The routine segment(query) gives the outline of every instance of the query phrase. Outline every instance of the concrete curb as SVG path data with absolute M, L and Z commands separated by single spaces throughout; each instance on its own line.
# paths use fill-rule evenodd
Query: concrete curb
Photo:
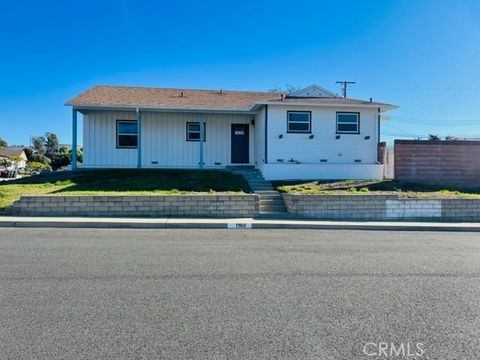
M 110 228 L 119 229 L 225 229 L 229 228 L 238 229 L 301 229 L 324 230 L 351 230 L 404 231 L 437 231 L 480 232 L 480 223 L 460 223 L 396 222 L 353 222 L 331 221 L 299 220 L 271 219 L 273 220 L 246 218 L 242 219 L 182 218 L 161 218 L 157 219 L 145 218 L 46 218 L 0 217 L 0 227 L 21 228 L 101 228 L 106 229 Z

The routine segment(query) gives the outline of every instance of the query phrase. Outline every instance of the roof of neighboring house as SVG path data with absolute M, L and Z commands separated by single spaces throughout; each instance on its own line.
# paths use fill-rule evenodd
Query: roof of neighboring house
M 24 148 L 0 148 L 0 157 L 9 158 L 14 158 L 19 157 L 24 160 L 27 160 L 27 157 L 23 149 Z
M 274 92 L 233 91 L 229 90 L 210 90 L 163 88 L 116 86 L 95 86 L 67 102 L 65 105 L 81 108 L 126 108 L 192 110 L 218 110 L 241 111 L 252 111 L 258 105 L 278 102 L 320 105 L 361 105 L 395 108 L 391 105 L 366 101 L 340 98 L 335 96 L 323 97 L 307 97 L 285 96 L 282 101 L 282 94 Z

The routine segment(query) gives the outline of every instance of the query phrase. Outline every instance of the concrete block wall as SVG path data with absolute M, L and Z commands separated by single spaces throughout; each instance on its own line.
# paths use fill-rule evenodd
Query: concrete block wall
M 31 216 L 142 216 L 146 217 L 163 216 L 184 216 L 235 217 L 250 217 L 258 214 L 259 208 L 258 196 L 254 194 L 246 195 L 184 195 L 122 196 L 24 196 L 6 209 L 7 214 Z
M 471 141 L 457 140 L 447 141 L 395 140 L 394 149 L 394 173 L 395 179 L 399 181 L 410 182 L 427 183 L 458 186 L 465 187 L 480 187 L 480 141 Z
M 286 207 L 288 212 L 303 217 L 319 219 L 346 220 L 367 220 L 378 221 L 382 220 L 441 221 L 480 221 L 480 199 L 402 199 L 394 195 L 305 195 L 283 194 Z

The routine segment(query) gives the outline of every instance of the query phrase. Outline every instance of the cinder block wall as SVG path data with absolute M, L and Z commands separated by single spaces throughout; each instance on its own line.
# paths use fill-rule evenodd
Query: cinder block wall
M 289 212 L 298 216 L 317 219 L 348 220 L 367 220 L 378 221 L 382 220 L 441 221 L 466 221 L 475 222 L 480 221 L 480 199 L 401 199 L 394 195 L 305 195 L 283 194 L 286 207 Z
M 480 187 L 480 141 L 436 141 L 396 140 L 394 146 L 394 175 L 396 180 L 408 182 L 431 183 L 468 187 Z
M 124 196 L 24 196 L 7 209 L 7 213 L 15 215 L 38 216 L 144 216 L 148 217 L 161 216 L 200 216 L 221 217 L 225 216 L 244 217 L 250 217 L 258 214 L 259 207 L 258 202 L 258 196 L 254 194 L 246 195 L 188 195 Z

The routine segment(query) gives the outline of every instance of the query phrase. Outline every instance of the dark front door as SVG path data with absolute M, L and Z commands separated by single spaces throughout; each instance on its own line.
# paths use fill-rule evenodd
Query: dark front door
M 240 164 L 249 163 L 249 124 L 231 124 L 231 164 Z

